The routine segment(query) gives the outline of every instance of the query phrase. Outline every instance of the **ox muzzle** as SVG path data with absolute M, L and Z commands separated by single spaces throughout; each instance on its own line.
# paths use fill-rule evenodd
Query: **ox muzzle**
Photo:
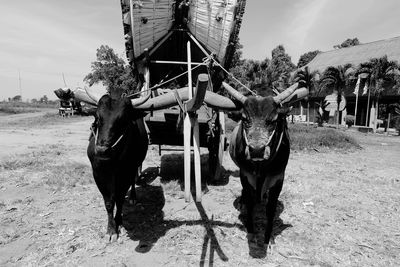
M 270 159 L 271 155 L 271 142 L 275 135 L 275 129 L 269 136 L 265 136 L 265 134 L 260 134 L 260 139 L 253 141 L 254 140 L 249 140 L 246 132 L 243 128 L 242 133 L 245 145 L 245 155 L 247 160 L 256 161 L 265 161 Z
M 124 134 L 121 134 L 117 140 L 111 144 L 106 143 L 98 141 L 99 129 L 97 128 L 95 132 L 93 129 L 93 127 L 91 130 L 94 137 L 94 145 L 95 153 L 99 158 L 104 159 L 110 159 L 112 155 L 112 152 L 119 143 L 120 143 L 124 136 Z

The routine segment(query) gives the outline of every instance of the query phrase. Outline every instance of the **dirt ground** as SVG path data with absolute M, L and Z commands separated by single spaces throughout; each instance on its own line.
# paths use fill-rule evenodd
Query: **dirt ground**
M 354 133 L 350 133 L 359 140 L 362 149 L 351 152 L 335 151 L 293 152 L 290 157 L 283 190 L 280 197 L 279 212 L 274 225 L 275 246 L 267 250 L 256 242 L 250 242 L 242 221 L 242 217 L 237 205 L 241 190 L 237 169 L 226 152 L 224 160 L 225 176 L 219 183 L 205 186 L 202 204 L 184 202 L 182 189 L 183 151 L 163 151 L 160 157 L 157 146 L 150 146 L 147 157 L 143 165 L 144 175 L 136 188 L 138 201 L 135 205 L 126 204 L 124 208 L 124 230 L 118 242 L 110 244 L 105 243 L 106 214 L 102 198 L 91 176 L 90 166 L 86 154 L 91 118 L 69 118 L 47 125 L 9 124 L 10 116 L 0 116 L 0 266 L 44 266 L 48 265 L 81 266 L 398 266 L 400 259 L 400 137 Z M 263 207 L 259 205 L 256 220 L 259 232 L 265 222 Z M 19 118 L 16 114 L 12 121 L 27 119 L 25 115 Z M 202 157 L 205 165 L 208 156 L 204 153 Z

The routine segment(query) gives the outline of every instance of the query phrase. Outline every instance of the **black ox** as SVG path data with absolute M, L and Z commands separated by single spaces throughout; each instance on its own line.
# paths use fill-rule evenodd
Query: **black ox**
M 132 185 L 130 199 L 135 200 L 135 178 L 142 163 L 145 158 L 148 147 L 148 139 L 143 120 L 144 113 L 139 110 L 135 110 L 134 106 L 142 103 L 148 99 L 144 98 L 132 100 L 125 98 L 113 98 L 109 95 L 104 95 L 98 101 L 92 96 L 97 103 L 97 109 L 94 123 L 87 150 L 87 154 L 92 166 L 94 179 L 103 197 L 108 216 L 108 221 L 106 237 L 111 242 L 115 241 L 118 237 L 119 231 L 122 224 L 122 208 L 125 197 L 130 186 Z M 114 217 L 114 208 L 116 205 L 116 211 Z
M 276 96 L 258 97 L 253 96 L 247 97 L 243 96 L 228 85 L 224 83 L 224 86 L 230 94 L 240 102 L 242 107 L 242 116 L 238 124 L 232 133 L 231 137 L 229 150 L 231 157 L 235 163 L 240 169 L 240 178 L 243 189 L 241 201 L 247 208 L 247 219 L 246 226 L 248 233 L 254 233 L 253 210 L 256 203 L 262 200 L 267 200 L 267 205 L 266 209 L 267 221 L 264 243 L 268 244 L 270 240 L 273 226 L 273 222 L 276 210 L 278 199 L 282 188 L 286 166 L 288 162 L 290 150 L 290 144 L 286 119 L 287 113 L 290 111 L 289 104 L 304 97 L 308 94 L 308 90 L 305 88 L 298 89 L 298 83 L 295 84 Z

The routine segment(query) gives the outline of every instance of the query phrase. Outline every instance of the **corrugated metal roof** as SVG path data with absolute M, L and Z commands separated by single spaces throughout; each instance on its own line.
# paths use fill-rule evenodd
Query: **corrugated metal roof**
M 349 63 L 357 66 L 358 64 L 366 62 L 373 58 L 379 58 L 387 54 L 388 59 L 400 63 L 400 37 L 396 37 L 389 39 L 376 41 L 374 42 L 362 44 L 356 46 L 329 51 L 320 53 L 307 65 L 311 71 L 319 70 L 322 73 L 327 67 L 331 66 L 335 66 L 344 65 Z

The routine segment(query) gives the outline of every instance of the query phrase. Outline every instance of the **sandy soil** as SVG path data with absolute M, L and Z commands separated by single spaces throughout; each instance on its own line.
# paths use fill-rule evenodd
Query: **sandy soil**
M 144 166 L 144 176 L 137 188 L 138 204 L 124 206 L 124 231 L 118 243 L 108 244 L 104 241 L 106 215 L 101 196 L 92 180 L 86 150 L 91 118 L 75 119 L 45 127 L 14 127 L 2 126 L 2 115 L 0 121 L 0 266 L 53 265 L 116 266 L 398 266 L 400 259 L 400 193 L 400 138 L 352 133 L 360 142 L 363 148 L 354 152 L 328 151 L 323 152 L 292 153 L 287 170 L 286 179 L 280 199 L 279 212 L 274 225 L 275 245 L 267 250 L 255 242 L 249 242 L 237 205 L 241 190 L 237 169 L 226 153 L 224 163 L 226 177 L 217 184 L 205 186 L 202 204 L 184 202 L 182 188 L 182 178 L 183 168 L 181 151 L 162 151 L 162 156 L 158 156 L 158 147 L 150 147 Z M 261 229 L 265 219 L 263 205 L 259 205 L 256 221 Z M 204 164 L 208 157 L 204 154 L 203 158 Z

